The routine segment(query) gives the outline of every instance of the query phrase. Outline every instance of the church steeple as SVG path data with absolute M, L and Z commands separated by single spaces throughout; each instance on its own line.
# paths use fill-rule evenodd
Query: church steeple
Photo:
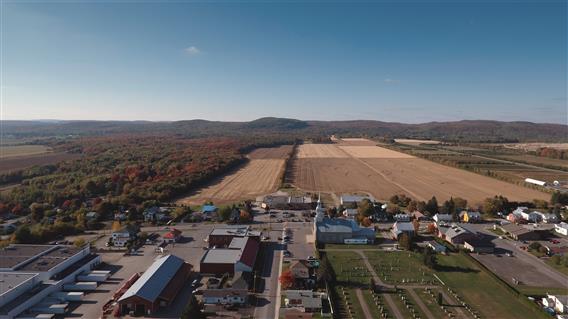
M 321 200 L 321 194 L 319 194 L 316 208 L 316 214 L 315 218 L 316 222 L 322 222 L 325 215 L 325 210 L 322 205 Z

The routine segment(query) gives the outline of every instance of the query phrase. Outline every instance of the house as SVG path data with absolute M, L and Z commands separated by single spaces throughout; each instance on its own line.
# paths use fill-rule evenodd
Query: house
M 360 227 L 354 220 L 339 218 L 331 218 L 325 217 L 325 211 L 319 199 L 316 208 L 316 214 L 314 222 L 314 232 L 316 236 L 316 241 L 320 243 L 324 243 L 344 244 L 347 239 L 347 241 L 354 240 L 360 240 L 367 243 L 373 243 L 375 239 L 375 230 L 372 228 Z
M 541 233 L 533 229 L 526 228 L 522 226 L 510 223 L 512 224 L 509 224 L 498 226 L 501 230 L 509 235 L 516 240 L 537 240 L 541 239 Z
M 342 214 L 345 217 L 349 219 L 353 219 L 358 215 L 358 211 L 359 210 L 350 208 L 351 209 L 345 209 Z
M 568 223 L 562 222 L 560 223 L 555 225 L 555 232 L 556 232 L 565 236 L 568 236 Z
M 512 223 L 519 223 L 524 220 L 521 214 L 513 212 L 509 214 L 506 219 Z
M 182 237 L 182 235 L 181 237 L 182 232 L 175 228 L 174 228 L 171 230 L 163 236 L 163 238 L 164 242 L 171 243 L 175 243 L 179 241 Z
M 127 242 L 136 238 L 138 231 L 138 227 L 137 227 L 133 225 L 127 225 L 123 227 L 120 230 L 112 232 L 110 240 L 112 241 L 114 247 L 125 247 Z
M 470 252 L 479 253 L 493 253 L 495 249 L 495 245 L 489 240 L 485 238 L 469 238 L 464 241 L 464 248 L 470 251 Z
M 170 219 L 169 214 L 169 208 L 167 207 L 160 207 L 154 206 L 143 211 L 144 221 L 147 222 L 166 221 Z
M 461 221 L 465 223 L 476 223 L 481 221 L 481 214 L 478 212 L 473 212 L 463 211 L 459 213 L 460 221 Z
M 448 227 L 446 226 L 442 226 L 438 227 L 438 237 L 449 242 L 450 243 L 456 245 L 460 245 L 464 244 L 464 241 L 468 239 L 473 239 L 476 235 L 466 229 L 455 224 L 453 224 Z
M 124 221 L 128 218 L 127 217 L 125 213 L 115 213 L 114 216 L 114 220 L 123 221 Z
M 295 281 L 294 286 L 299 287 L 312 288 L 315 284 L 315 278 L 314 269 L 311 263 L 306 260 L 296 260 L 291 263 L 289 268 Z
M 438 213 L 433 217 L 434 221 L 438 224 L 451 223 L 453 220 L 453 218 L 451 214 L 442 214 Z
M 435 241 L 429 241 L 427 245 L 427 247 L 428 247 L 434 251 L 434 252 L 439 253 L 445 254 L 447 251 L 447 247 Z
M 203 290 L 203 303 L 206 304 L 234 305 L 242 305 L 247 303 L 248 299 L 248 290 L 242 289 L 234 289 L 207 289 Z
M 409 222 L 398 222 L 398 221 L 394 223 L 394 224 L 391 231 L 393 238 L 398 240 L 399 236 L 405 233 L 411 238 L 415 236 L 415 229 L 413 223 Z
M 568 295 L 553 295 L 547 294 L 546 297 L 542 298 L 542 304 L 547 307 L 551 308 L 555 310 L 557 314 L 563 314 L 568 313 Z
M 425 221 L 429 219 L 429 218 L 419 211 L 415 211 L 411 213 L 411 216 L 415 219 L 419 221 Z
M 536 214 L 540 216 L 538 218 L 541 222 L 546 223 L 555 223 L 559 222 L 558 216 L 555 214 L 550 213 L 546 213 L 535 211 Z
M 400 213 L 402 214 L 398 214 L 394 215 L 394 220 L 398 222 L 409 222 L 411 218 L 412 217 L 408 214 Z
M 169 306 L 185 285 L 191 273 L 191 265 L 184 262 L 184 260 L 174 255 L 167 255 L 156 260 L 128 289 L 118 300 L 120 312 L 125 315 L 132 313 L 143 316 L 155 313 L 159 308 Z
M 291 307 L 299 309 L 303 312 L 310 313 L 320 312 L 322 308 L 322 297 L 324 297 L 324 293 L 316 292 L 309 290 L 285 290 L 283 293 L 285 296 L 284 302 L 286 307 Z
M 519 207 L 513 211 L 513 214 L 517 214 L 521 216 L 522 218 L 528 222 L 536 223 L 540 222 L 542 217 L 540 212 L 534 211 L 529 210 L 527 207 Z
M 355 206 L 359 203 L 366 199 L 372 201 L 374 200 L 370 197 L 369 196 L 349 195 L 345 194 L 340 196 L 340 204 L 343 206 Z

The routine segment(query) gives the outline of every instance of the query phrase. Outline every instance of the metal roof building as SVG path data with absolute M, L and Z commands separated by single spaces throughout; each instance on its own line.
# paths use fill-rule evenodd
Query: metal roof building
M 157 259 L 131 287 L 122 295 L 118 301 L 120 305 L 121 313 L 126 314 L 132 312 L 143 315 L 153 313 L 161 306 L 166 306 L 172 301 L 188 279 L 191 271 L 191 266 L 182 259 L 173 255 L 169 255 Z

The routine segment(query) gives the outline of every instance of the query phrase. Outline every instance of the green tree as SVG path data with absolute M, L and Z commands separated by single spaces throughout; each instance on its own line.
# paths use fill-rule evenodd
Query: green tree
M 432 216 L 438 213 L 439 211 L 439 207 L 438 202 L 435 196 L 434 196 L 426 203 L 425 208 L 425 212 L 427 212 L 429 216 Z
M 228 221 L 231 216 L 231 212 L 232 214 L 233 207 L 229 206 L 224 206 L 219 209 L 219 217 L 221 221 Z
M 423 252 L 423 262 L 428 268 L 433 269 L 436 267 L 437 263 L 436 254 L 431 248 L 427 247 L 426 247 Z
M 358 212 L 362 217 L 366 217 L 370 216 L 374 214 L 374 207 L 373 203 L 369 200 L 367 199 L 363 199 L 358 205 Z
M 198 319 L 205 318 L 203 313 L 202 312 L 203 306 L 199 303 L 194 295 L 192 295 L 189 301 L 181 315 L 181 319 Z

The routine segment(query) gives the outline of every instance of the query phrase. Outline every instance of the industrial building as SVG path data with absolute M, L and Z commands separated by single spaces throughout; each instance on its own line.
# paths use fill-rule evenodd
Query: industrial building
M 121 314 L 148 315 L 155 313 L 161 307 L 165 307 L 171 304 L 190 276 L 192 266 L 179 257 L 172 255 L 167 255 L 156 260 L 128 289 L 118 300 Z
M 203 256 L 200 262 L 200 272 L 207 274 L 223 274 L 227 273 L 231 275 L 240 272 L 252 272 L 255 264 L 257 255 L 260 247 L 260 240 L 256 237 L 247 237 L 234 237 L 226 248 L 209 249 Z
M 0 287 L 0 319 L 9 319 L 17 317 L 31 317 L 42 315 L 64 314 L 68 309 L 68 301 L 82 299 L 82 292 L 62 292 L 70 285 L 82 283 L 77 281 L 81 275 L 88 275 L 93 268 L 101 262 L 100 256 L 91 253 L 89 244 L 80 248 L 58 245 L 11 245 L 0 250 L 0 279 L 2 283 Z M 98 285 L 94 282 L 94 289 Z

